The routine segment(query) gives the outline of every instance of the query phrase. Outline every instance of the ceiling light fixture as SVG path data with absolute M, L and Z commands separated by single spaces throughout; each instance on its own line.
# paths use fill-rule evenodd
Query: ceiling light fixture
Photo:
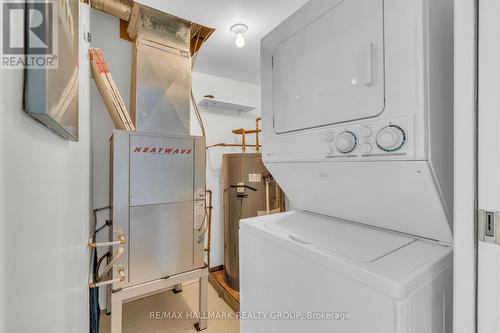
M 242 34 L 248 31 L 248 26 L 242 23 L 238 23 L 236 24 L 235 24 L 230 27 L 230 31 L 237 35 L 236 36 L 235 45 L 239 48 L 241 48 L 245 46 L 245 40 Z

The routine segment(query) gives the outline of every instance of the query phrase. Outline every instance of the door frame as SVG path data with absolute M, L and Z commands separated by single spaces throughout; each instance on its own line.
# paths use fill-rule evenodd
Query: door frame
M 454 193 L 454 333 L 477 333 L 477 196 L 477 162 L 478 106 L 477 102 L 478 90 L 478 7 L 479 0 L 454 0 L 454 31 L 455 45 L 454 62 L 455 66 L 454 101 Z

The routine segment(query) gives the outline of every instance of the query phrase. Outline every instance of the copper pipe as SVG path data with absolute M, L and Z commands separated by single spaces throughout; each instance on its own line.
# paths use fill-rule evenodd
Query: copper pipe
M 265 182 L 266 198 L 266 214 L 269 215 L 270 213 L 270 200 L 269 189 L 269 185 L 270 181 L 269 178 L 266 178 Z
M 250 145 L 246 145 L 246 134 L 255 134 L 256 136 L 256 141 L 255 148 L 256 146 L 256 151 L 259 152 L 260 144 L 260 140 L 259 135 L 262 131 L 259 127 L 259 122 L 261 121 L 261 117 L 257 117 L 259 118 L 256 118 L 256 128 L 254 129 L 246 130 L 242 128 L 240 128 L 232 130 L 232 133 L 235 134 L 242 135 L 242 150 L 245 151 L 247 146 L 251 146 Z
M 236 129 L 232 130 L 233 135 L 234 134 L 237 134 L 242 136 L 242 143 L 241 148 L 242 146 L 242 151 L 245 152 L 246 150 L 247 145 L 246 144 L 246 134 L 253 133 L 252 130 L 248 130 L 248 131 L 242 128 L 238 128 L 240 129 Z
M 254 129 L 247 130 L 243 128 L 233 129 L 231 133 L 243 136 L 242 137 L 242 143 L 240 144 L 220 143 L 208 146 L 205 148 L 220 147 L 241 147 L 243 152 L 245 152 L 247 147 L 255 147 L 257 152 L 259 152 L 261 147 L 259 135 L 262 131 L 259 127 L 259 123 L 261 120 L 261 117 L 256 118 L 256 128 Z M 256 134 L 256 144 L 246 144 L 246 134 Z
M 243 134 L 243 130 L 244 132 L 244 134 L 252 134 L 261 132 L 261 129 L 255 129 L 245 130 L 246 129 L 238 128 L 240 129 L 236 129 L 232 130 L 232 133 L 235 134 Z
M 211 245 L 211 221 L 213 205 L 212 204 L 212 191 L 207 189 L 206 192 L 208 195 L 208 207 L 207 205 L 208 213 L 208 222 L 207 226 L 208 230 L 208 235 L 207 248 L 205 249 L 207 253 L 207 265 L 210 270 Z
M 256 137 L 256 151 L 259 152 L 260 150 L 260 141 L 259 134 L 261 131 L 259 127 L 259 122 L 260 122 L 262 118 L 261 117 L 257 117 L 256 120 L 256 133 L 255 131 Z
M 242 151 L 245 152 L 246 150 L 246 138 L 245 133 L 246 133 L 244 129 L 242 129 L 242 134 L 241 132 L 242 138 Z
M 242 134 L 244 129 L 242 128 L 238 128 L 240 129 L 236 129 L 232 130 L 232 133 L 235 134 Z

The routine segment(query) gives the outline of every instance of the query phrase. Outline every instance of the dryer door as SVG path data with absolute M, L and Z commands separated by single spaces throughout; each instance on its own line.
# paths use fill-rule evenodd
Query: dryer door
M 383 0 L 337 0 L 332 2 L 333 7 L 328 11 L 281 42 L 273 50 L 273 75 L 275 132 L 282 133 L 377 116 L 384 110 L 384 69 Z

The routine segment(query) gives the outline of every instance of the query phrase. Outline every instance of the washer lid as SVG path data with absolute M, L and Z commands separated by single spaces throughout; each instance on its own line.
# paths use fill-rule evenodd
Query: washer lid
M 246 242 L 251 241 L 250 235 L 264 240 L 261 246 L 268 246 L 269 251 L 279 247 L 291 252 L 291 256 L 282 260 L 290 260 L 290 264 L 294 264 L 293 256 L 297 256 L 363 284 L 397 299 L 403 299 L 433 279 L 449 269 L 453 262 L 453 247 L 439 244 L 369 227 L 305 212 L 295 211 L 240 220 L 240 241 Z
M 264 224 L 268 227 L 287 234 L 289 238 L 299 243 L 319 248 L 325 251 L 343 255 L 353 260 L 364 263 L 371 263 L 415 241 L 415 238 L 358 225 L 353 223 L 325 217 L 315 214 L 293 213 L 282 219 L 273 220 Z

